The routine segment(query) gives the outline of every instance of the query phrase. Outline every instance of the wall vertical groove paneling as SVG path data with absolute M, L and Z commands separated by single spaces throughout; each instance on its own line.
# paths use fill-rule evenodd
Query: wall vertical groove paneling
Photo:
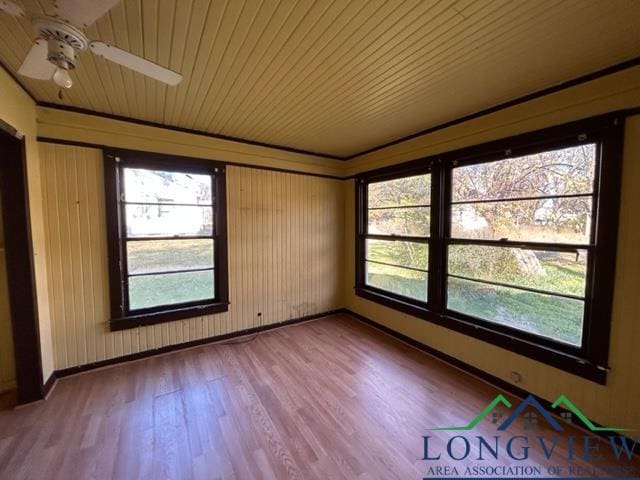
M 241 167 L 227 167 L 230 310 L 225 313 L 110 333 L 107 322 L 109 314 L 102 151 L 95 149 L 40 143 L 40 159 L 43 175 L 42 190 L 45 201 L 46 244 L 55 362 L 56 369 L 73 367 L 147 350 L 250 328 L 258 325 L 260 311 L 264 325 L 340 308 L 340 286 L 344 212 L 342 183 L 337 180 Z

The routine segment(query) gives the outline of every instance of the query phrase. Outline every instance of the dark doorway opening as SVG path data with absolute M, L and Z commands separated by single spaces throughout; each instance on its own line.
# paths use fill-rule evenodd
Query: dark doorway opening
M 19 404 L 42 399 L 44 395 L 35 283 L 26 170 L 25 145 L 24 139 L 11 127 L 0 121 L 0 193 L 2 197 L 2 219 L 4 228 L 6 265 L 12 328 L 15 356 L 17 391 Z

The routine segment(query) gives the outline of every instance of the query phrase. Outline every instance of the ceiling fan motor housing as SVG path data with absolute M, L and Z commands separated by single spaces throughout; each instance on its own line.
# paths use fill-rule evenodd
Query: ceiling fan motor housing
M 52 63 L 60 68 L 69 70 L 75 68 L 75 56 L 77 51 L 81 51 L 86 49 L 88 45 L 88 41 L 83 32 L 71 24 L 61 19 L 47 16 L 35 16 L 32 20 L 34 26 L 40 38 L 45 39 L 48 43 L 48 52 L 47 59 Z
M 57 39 L 48 39 L 48 54 L 47 59 L 55 65 L 66 70 L 70 70 L 75 68 L 75 49 L 66 43 Z

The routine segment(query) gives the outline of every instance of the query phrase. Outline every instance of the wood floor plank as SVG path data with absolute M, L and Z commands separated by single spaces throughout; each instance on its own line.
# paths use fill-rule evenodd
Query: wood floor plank
M 0 478 L 23 479 L 192 479 L 239 480 L 276 479 L 335 480 L 418 479 L 426 476 L 428 465 L 422 458 L 422 435 L 432 435 L 435 441 L 446 442 L 451 433 L 429 430 L 435 426 L 465 424 L 497 394 L 496 389 L 345 315 L 336 315 L 306 323 L 266 332 L 249 341 L 214 344 L 137 361 L 60 380 L 48 400 L 12 410 L 0 411 Z M 495 426 L 486 421 L 473 434 L 495 435 Z M 547 464 L 543 454 L 532 449 L 528 464 Z M 637 457 L 628 464 L 632 476 L 640 473 Z M 514 435 L 527 433 L 524 426 L 513 424 Z M 548 426 L 541 425 L 539 434 L 556 435 Z M 582 435 L 580 431 L 570 426 L 562 435 Z M 454 464 L 459 467 L 478 463 L 471 458 Z M 560 443 L 557 451 L 567 456 L 567 444 Z M 504 458 L 490 465 L 510 464 Z M 574 465 L 589 466 L 583 460 L 575 460 Z M 471 446 L 472 453 L 477 455 L 478 445 Z M 601 468 L 595 473 L 608 476 Z

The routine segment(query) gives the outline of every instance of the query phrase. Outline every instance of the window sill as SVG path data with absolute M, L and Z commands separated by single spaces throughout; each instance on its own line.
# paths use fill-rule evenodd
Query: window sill
M 229 303 L 226 302 L 222 303 L 216 303 L 162 311 L 161 312 L 147 313 L 136 315 L 130 315 L 117 318 L 113 318 L 109 321 L 110 331 L 117 331 L 150 325 L 192 318 L 207 315 L 225 312 L 228 311 Z
M 456 318 L 452 312 L 442 314 L 432 311 L 427 308 L 414 305 L 363 287 L 355 287 L 356 295 L 384 306 L 486 342 L 507 350 L 573 374 L 602 385 L 606 385 L 607 371 L 600 368 L 588 359 L 557 349 L 528 340 L 517 336 L 517 331 L 508 333 L 492 328 L 484 322 L 480 325 L 461 318 Z
M 380 291 L 366 287 L 356 287 L 355 290 L 356 294 L 361 297 L 375 302 L 395 310 L 420 318 L 425 318 L 425 316 L 432 313 L 424 306 L 412 303 L 409 299 L 403 300 L 394 296 L 386 294 Z

